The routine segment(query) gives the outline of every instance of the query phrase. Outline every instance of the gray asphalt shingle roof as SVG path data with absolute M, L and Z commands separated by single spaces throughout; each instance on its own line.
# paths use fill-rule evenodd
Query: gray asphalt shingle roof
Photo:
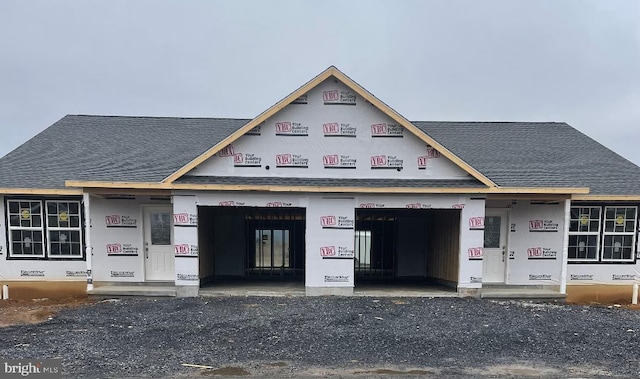
M 64 180 L 118 181 L 135 182 L 159 182 L 234 132 L 250 120 L 242 119 L 140 117 L 68 115 L 5 156 L 0 159 L 0 188 L 64 188 Z
M 627 160 L 565 123 L 545 122 L 541 123 L 519 122 L 412 122 L 420 129 L 500 186 L 507 187 L 589 187 L 592 195 L 604 194 L 609 195 L 640 195 L 640 167 Z
M 24 144 L 0 159 L 0 188 L 64 188 L 64 180 L 147 182 L 159 182 L 246 124 L 247 119 L 100 116 L 68 115 Z M 500 186 L 509 187 L 591 187 L 591 194 L 622 195 L 640 195 L 640 168 L 565 123 L 491 122 L 412 122 L 421 130 Z M 373 182 L 364 180 L 352 184 L 371 186 L 390 185 L 389 181 Z M 318 179 L 318 185 L 347 185 L 345 181 L 335 182 Z M 429 184 L 394 181 L 393 186 L 425 185 Z M 270 183 L 266 178 L 254 181 Z M 443 183 L 457 187 L 461 183 Z M 185 177 L 181 182 L 196 181 Z M 219 178 L 223 182 L 232 180 Z

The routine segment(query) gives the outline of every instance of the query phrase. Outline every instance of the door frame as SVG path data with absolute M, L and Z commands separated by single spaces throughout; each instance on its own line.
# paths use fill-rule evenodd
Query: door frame
M 485 208 L 485 216 L 499 216 L 504 217 L 504 223 L 503 230 L 505 231 L 504 240 L 504 263 L 503 268 L 504 278 L 502 281 L 494 282 L 485 282 L 483 279 L 483 283 L 492 284 L 508 284 L 509 255 L 509 245 L 510 239 L 509 237 L 511 229 L 511 208 Z M 484 264 L 483 266 L 483 277 L 484 275 Z
M 142 265 L 144 276 L 144 282 L 160 282 L 175 281 L 175 277 L 171 280 L 160 280 L 148 279 L 147 274 L 147 242 L 147 229 L 149 222 L 146 217 L 149 210 L 156 209 L 167 209 L 170 214 L 170 248 L 173 253 L 175 243 L 174 238 L 173 213 L 173 204 L 141 204 L 142 222 L 142 239 L 143 243 L 142 260 Z M 174 275 L 175 273 L 175 262 L 174 264 Z

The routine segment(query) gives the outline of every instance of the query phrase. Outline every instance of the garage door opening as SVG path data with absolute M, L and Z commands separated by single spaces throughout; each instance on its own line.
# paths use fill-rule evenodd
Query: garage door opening
M 458 278 L 459 256 L 460 209 L 356 209 L 356 222 L 354 248 L 354 259 L 356 283 L 392 283 L 397 282 L 438 283 L 456 287 Z
M 240 208 L 218 207 L 199 207 L 199 235 L 200 275 L 202 283 L 224 280 L 231 281 L 257 279 L 303 280 L 305 263 L 305 208 Z

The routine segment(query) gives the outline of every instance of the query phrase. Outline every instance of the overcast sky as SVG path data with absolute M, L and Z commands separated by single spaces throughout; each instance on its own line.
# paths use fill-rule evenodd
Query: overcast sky
M 640 1 L 511 1 L 159 1 L 50 1 L 2 0 L 0 4 L 0 157 L 67 114 L 81 114 L 252 118 L 332 64 L 410 120 L 565 121 L 635 163 L 640 165 Z

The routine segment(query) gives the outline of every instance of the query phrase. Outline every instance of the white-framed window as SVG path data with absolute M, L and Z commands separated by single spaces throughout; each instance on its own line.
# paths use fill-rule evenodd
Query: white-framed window
M 610 206 L 605 208 L 603 222 L 604 226 L 602 248 L 602 261 L 628 262 L 632 262 L 635 258 L 637 211 L 637 207 L 629 206 Z
M 577 262 L 584 261 L 599 261 L 600 231 L 601 233 L 601 217 L 602 207 L 594 206 L 585 206 L 577 207 L 571 207 L 570 216 L 568 254 L 568 260 Z
M 48 247 L 47 251 L 49 258 L 79 258 L 83 257 L 82 246 L 81 219 L 80 206 L 80 201 L 46 201 L 46 223 Z
M 37 259 L 80 259 L 84 257 L 83 251 L 81 201 L 71 200 L 8 199 L 6 203 L 7 209 L 7 227 L 9 243 L 8 258 Z
M 30 258 L 45 258 L 43 218 L 42 211 L 42 202 L 38 200 L 7 200 L 7 206 L 8 210 L 7 214 L 8 218 L 9 250 L 9 256 L 13 257 Z

